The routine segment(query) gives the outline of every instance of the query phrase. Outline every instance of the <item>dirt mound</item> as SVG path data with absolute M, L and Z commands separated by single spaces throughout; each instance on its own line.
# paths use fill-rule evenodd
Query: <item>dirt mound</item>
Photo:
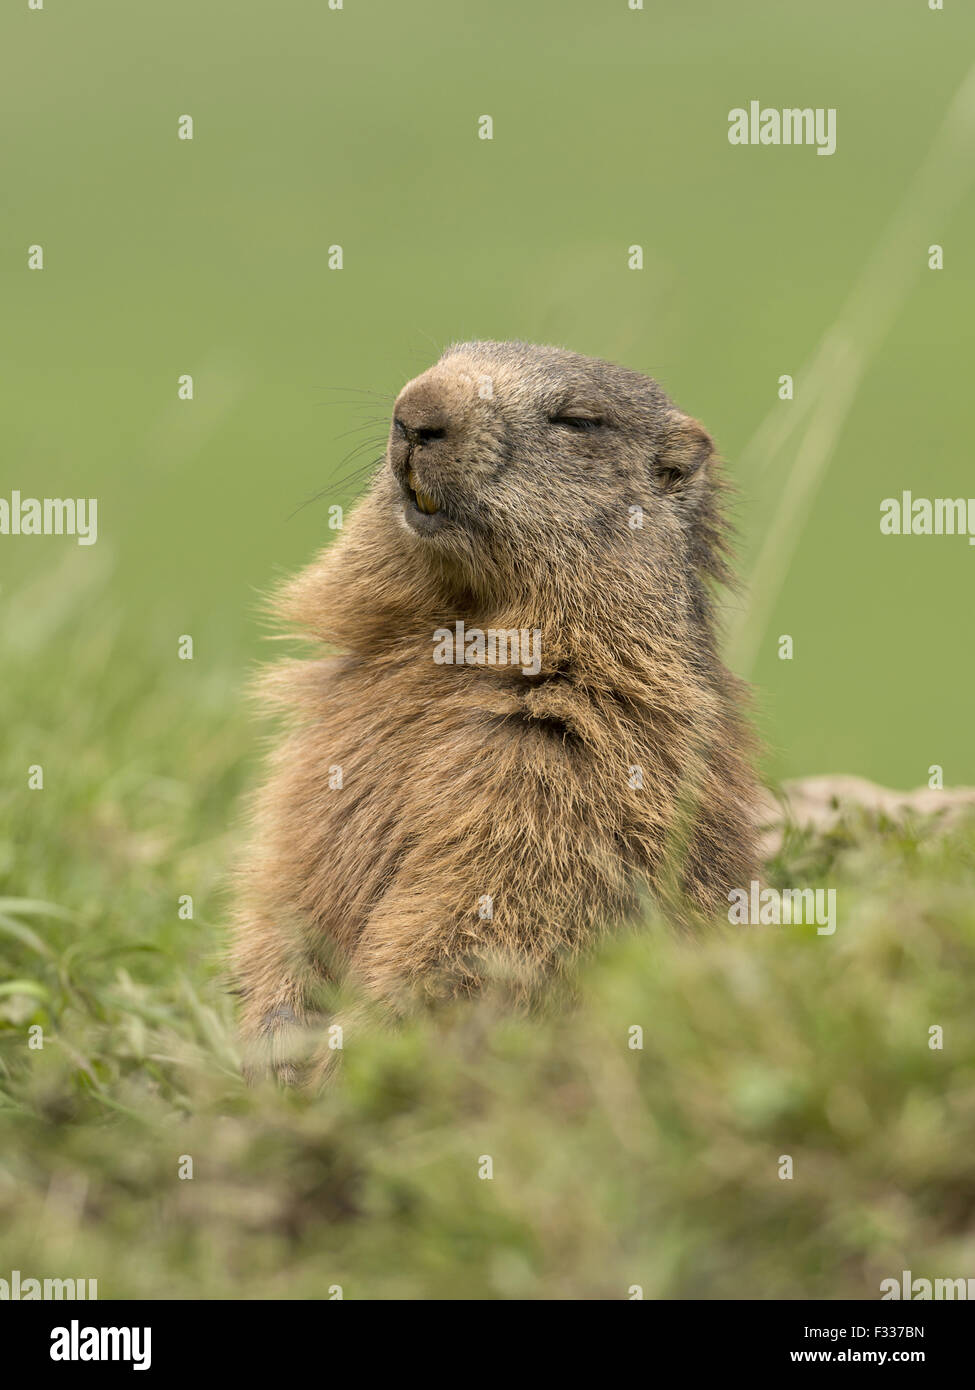
M 766 857 L 775 853 L 781 846 L 784 829 L 787 824 L 827 832 L 852 810 L 861 809 L 896 821 L 910 815 L 943 817 L 952 822 L 969 807 L 975 807 L 975 787 L 933 789 L 926 786 L 907 792 L 889 789 L 859 777 L 847 775 L 824 775 L 785 782 L 776 796 L 770 793 L 763 809 L 762 832 L 762 848 Z

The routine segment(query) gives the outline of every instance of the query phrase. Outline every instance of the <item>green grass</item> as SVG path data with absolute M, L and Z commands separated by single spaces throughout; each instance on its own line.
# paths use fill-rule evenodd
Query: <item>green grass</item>
M 624 1298 L 635 1283 L 650 1297 L 879 1297 L 879 1281 L 906 1268 L 936 1278 L 973 1269 L 975 1110 L 975 824 L 948 831 L 854 820 L 825 837 L 792 834 L 770 869 L 772 882 L 835 887 L 839 922 L 832 938 L 808 928 L 715 926 L 699 939 L 680 941 L 657 920 L 607 946 L 578 972 L 576 1004 L 529 1022 L 496 1016 L 487 1002 L 362 1039 L 346 1052 L 340 1083 L 323 1097 L 244 1088 L 237 1073 L 232 1004 L 220 981 L 221 871 L 236 830 L 229 809 L 254 774 L 255 738 L 237 689 L 243 672 L 175 660 L 175 643 L 155 648 L 115 618 L 120 601 L 103 588 L 68 585 L 30 596 L 31 620 L 3 637 L 0 923 L 0 1274 L 98 1278 L 100 1297 L 327 1297 L 333 1284 L 356 1298 Z M 44 765 L 44 790 L 27 790 L 27 763 Z M 193 893 L 194 920 L 178 920 L 177 898 Z M 26 1047 L 29 1026 L 44 1028 L 43 1050 Z M 944 1027 L 944 1050 L 928 1049 L 930 1026 Z M 793 1156 L 793 1180 L 777 1177 L 781 1154 Z M 644 1028 L 643 1050 L 627 1047 L 631 1025 Z M 193 1180 L 178 1179 L 180 1156 L 193 1157 Z M 477 1177 L 482 1154 L 493 1158 L 493 1179 Z

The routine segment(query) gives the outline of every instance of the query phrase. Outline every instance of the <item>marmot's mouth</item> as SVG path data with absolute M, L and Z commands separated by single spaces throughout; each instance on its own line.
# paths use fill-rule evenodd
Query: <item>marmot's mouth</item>
M 441 510 L 440 505 L 433 497 L 419 489 L 414 471 L 409 469 L 406 475 L 406 482 L 411 500 L 419 511 L 427 515 L 434 515 Z

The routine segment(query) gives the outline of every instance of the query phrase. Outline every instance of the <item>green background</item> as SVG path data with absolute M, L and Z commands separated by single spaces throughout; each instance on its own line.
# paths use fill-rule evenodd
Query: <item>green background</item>
M 916 198 L 911 190 L 974 53 L 975 15 L 956 0 L 938 14 L 920 0 L 818 0 L 814 3 L 613 3 L 351 0 L 334 12 L 321 0 L 46 1 L 42 12 L 10 0 L 0 18 L 2 116 L 3 494 L 99 497 L 99 544 L 86 550 L 67 538 L 0 538 L 0 616 L 28 622 L 36 595 L 85 592 L 81 626 L 120 628 L 131 660 L 149 676 L 140 724 L 152 729 L 151 673 L 173 664 L 180 633 L 197 639 L 189 681 L 220 673 L 232 700 L 262 647 L 259 595 L 328 540 L 328 504 L 353 502 L 364 482 L 348 472 L 378 456 L 390 399 L 452 339 L 475 337 L 552 341 L 650 372 L 714 433 L 736 483 L 742 574 L 755 585 L 735 602 L 732 660 L 754 680 L 772 775 L 849 771 L 905 788 L 926 781 L 929 764 L 943 764 L 947 783 L 973 782 L 971 609 L 975 553 L 962 538 L 882 538 L 878 504 L 905 487 L 927 497 L 971 494 L 972 159 L 938 163 Z M 810 148 L 736 148 L 727 143 L 728 111 L 755 98 L 767 106 L 837 107 L 837 153 L 825 159 Z M 835 370 L 814 392 L 808 367 L 866 275 L 869 291 L 851 322 L 860 364 L 847 412 L 837 408 L 846 377 Z M 792 519 L 779 509 L 808 430 L 836 417 L 836 434 Z M 73 681 L 54 626 L 35 635 L 38 679 Z M 760 442 L 806 405 L 799 428 L 767 450 Z M 776 399 L 780 374 L 796 376 L 796 401 Z M 194 402 L 176 400 L 180 373 L 195 377 Z M 945 270 L 927 270 L 927 246 L 945 246 Z M 795 660 L 777 660 L 778 634 L 793 635 Z M 30 244 L 44 245 L 44 272 L 27 271 Z M 342 244 L 345 269 L 328 271 L 327 247 Z M 477 140 L 477 118 L 493 116 L 494 141 Z M 644 270 L 626 268 L 630 244 L 644 246 Z M 193 142 L 176 139 L 181 114 L 195 121 Z M 761 549 L 770 536 L 776 563 L 763 569 Z

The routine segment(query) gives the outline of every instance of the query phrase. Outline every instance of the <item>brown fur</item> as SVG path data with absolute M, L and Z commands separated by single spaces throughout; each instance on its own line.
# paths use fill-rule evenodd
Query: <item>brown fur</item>
M 714 452 L 706 431 L 674 407 L 656 383 L 634 372 L 558 349 L 488 342 L 454 345 L 433 368 L 407 385 L 396 402 L 386 461 L 343 535 L 279 595 L 278 612 L 288 625 L 338 653 L 277 666 L 265 684 L 270 699 L 291 716 L 257 805 L 256 838 L 243 874 L 232 964 L 243 997 L 242 1028 L 246 1042 L 275 1037 L 283 1024 L 307 1019 L 309 993 L 323 976 L 349 975 L 368 996 L 397 1011 L 411 1000 L 472 992 L 498 967 L 527 986 L 635 913 L 642 888 L 661 893 L 668 846 L 681 842 L 683 888 L 698 910 L 724 909 L 729 888 L 747 886 L 755 870 L 754 783 L 743 689 L 719 661 L 712 618 L 711 581 L 727 579 Z M 471 629 L 541 629 L 541 671 L 534 676 L 508 665 L 437 665 L 432 634 L 460 619 Z M 438 520 L 419 516 L 408 500 L 407 469 L 417 487 L 442 505 Z M 634 766 L 642 770 L 642 789 L 630 786 Z M 642 508 L 642 528 L 632 526 L 632 507 Z M 340 767 L 342 788 L 328 785 Z

